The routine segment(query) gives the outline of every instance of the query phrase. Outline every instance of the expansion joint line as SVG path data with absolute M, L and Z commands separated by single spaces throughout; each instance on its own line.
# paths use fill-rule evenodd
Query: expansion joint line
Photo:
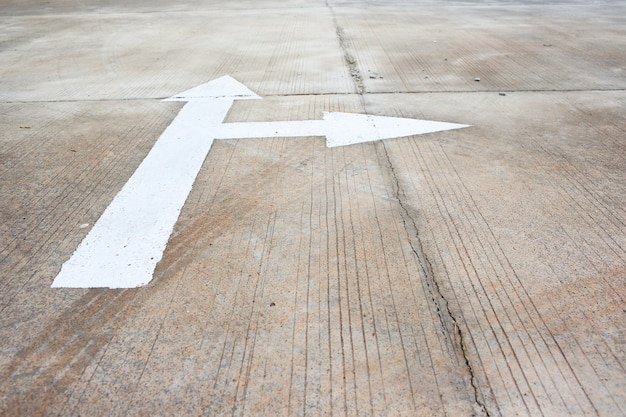
M 443 293 L 433 271 L 432 265 L 430 260 L 424 251 L 416 220 L 411 214 L 405 202 L 406 196 L 402 188 L 385 143 L 380 143 L 392 178 L 394 197 L 400 206 L 403 224 L 408 236 L 412 251 L 417 259 L 421 270 L 426 279 L 427 286 L 431 292 L 431 299 L 435 305 L 442 328 L 446 334 L 450 343 L 459 349 L 466 367 L 470 376 L 470 383 L 472 387 L 474 401 L 484 415 L 489 417 L 490 414 L 479 395 L 478 383 L 468 354 L 464 334 L 458 321 L 451 309 L 450 304 Z M 450 341 L 450 334 L 454 336 Z

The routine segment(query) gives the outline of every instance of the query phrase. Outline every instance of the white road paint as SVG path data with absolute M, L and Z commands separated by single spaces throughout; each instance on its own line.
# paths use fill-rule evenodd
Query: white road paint
M 212 145 L 213 139 L 211 132 L 223 121 L 235 99 L 254 99 L 259 97 L 244 86 L 229 77 L 223 77 L 168 99 L 172 101 L 188 101 L 177 116 L 160 137 L 142 163 L 107 208 L 72 256 L 63 266 L 51 287 L 78 288 L 132 288 L 150 283 L 156 265 L 162 257 L 167 242 L 197 175 Z
M 222 123 L 235 100 L 261 98 L 231 77 L 225 76 L 179 94 L 166 100 L 187 102 L 178 115 L 163 133 L 147 156 L 104 212 L 69 260 L 65 263 L 51 286 L 57 288 L 132 288 L 142 286 L 151 281 L 156 265 L 161 259 L 168 240 L 198 173 L 215 139 L 281 137 L 326 136 L 328 148 L 372 141 L 468 127 L 464 125 L 420 120 L 344 113 L 325 113 L 323 120 L 286 122 Z
M 327 147 L 334 147 L 394 138 L 468 127 L 468 125 L 413 119 L 399 118 L 348 113 L 330 112 L 325 112 L 323 120 L 279 122 L 224 123 L 218 127 L 215 134 L 217 139 L 275 137 L 326 136 Z

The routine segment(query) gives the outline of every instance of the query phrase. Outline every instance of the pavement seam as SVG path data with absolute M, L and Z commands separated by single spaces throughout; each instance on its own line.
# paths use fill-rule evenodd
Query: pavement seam
M 465 340 L 459 322 L 450 308 L 450 304 L 444 295 L 435 276 L 430 259 L 425 253 L 416 220 L 410 213 L 403 198 L 404 194 L 394 166 L 392 162 L 385 143 L 381 141 L 381 145 L 392 179 L 393 197 L 398 203 L 404 228 L 407 234 L 411 248 L 426 279 L 426 284 L 431 292 L 431 298 L 437 310 L 438 318 L 446 335 L 450 340 L 450 333 L 454 336 L 452 346 L 459 348 L 466 368 L 470 377 L 470 382 L 473 392 L 473 399 L 480 411 L 487 417 L 491 416 L 479 394 L 478 382 L 468 354 Z M 453 330 L 450 332 L 449 324 L 450 320 Z
M 351 92 L 333 92 L 311 93 L 298 93 L 280 94 L 264 93 L 262 97 L 283 97 L 330 96 L 369 95 L 410 94 L 491 94 L 493 93 L 498 94 L 504 90 L 499 89 L 497 90 L 419 90 L 395 91 L 363 91 L 359 93 Z M 43 99 L 21 100 L 0 100 L 0 104 L 27 104 L 50 103 L 68 103 L 91 102 L 108 102 L 131 101 L 145 101 L 156 100 L 161 101 L 170 97 L 168 96 L 160 97 L 143 97 L 84 99 L 79 98 L 75 99 L 61 99 L 47 100 Z M 513 90 L 505 90 L 504 92 L 509 94 L 520 93 L 518 94 L 531 93 L 597 93 L 626 92 L 626 88 L 591 89 L 587 88 L 581 89 L 535 89 Z

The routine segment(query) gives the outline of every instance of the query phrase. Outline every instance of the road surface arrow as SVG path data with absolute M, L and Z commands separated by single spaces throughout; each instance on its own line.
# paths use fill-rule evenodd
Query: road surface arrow
M 467 127 L 466 125 L 421 120 L 342 113 L 325 113 L 323 120 L 282 122 L 222 123 L 235 100 L 256 99 L 261 98 L 233 78 L 225 76 L 181 93 L 166 100 L 187 102 L 128 181 L 122 188 L 68 261 L 64 263 L 52 286 L 56 288 L 133 288 L 147 284 L 152 278 L 155 267 L 162 257 L 168 240 L 198 173 L 215 139 L 281 137 L 326 136 L 328 147 L 332 147 Z
M 280 122 L 225 123 L 216 127 L 215 134 L 215 139 L 231 139 L 240 138 L 320 136 L 326 136 L 326 143 L 328 147 L 342 146 L 372 141 L 401 137 L 467 127 L 467 125 L 411 119 L 332 112 L 325 112 L 323 120 Z

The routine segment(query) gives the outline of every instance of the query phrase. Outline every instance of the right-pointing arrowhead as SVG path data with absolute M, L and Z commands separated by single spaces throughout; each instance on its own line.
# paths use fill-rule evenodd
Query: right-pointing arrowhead
M 166 101 L 191 101 L 195 100 L 220 98 L 247 99 L 259 99 L 260 97 L 238 81 L 229 76 L 224 76 L 180 93 L 165 100 Z
M 469 127 L 469 125 L 414 119 L 367 115 L 350 113 L 326 112 L 323 119 L 328 123 L 326 138 L 328 147 L 342 146 L 373 141 L 435 132 L 440 131 Z

